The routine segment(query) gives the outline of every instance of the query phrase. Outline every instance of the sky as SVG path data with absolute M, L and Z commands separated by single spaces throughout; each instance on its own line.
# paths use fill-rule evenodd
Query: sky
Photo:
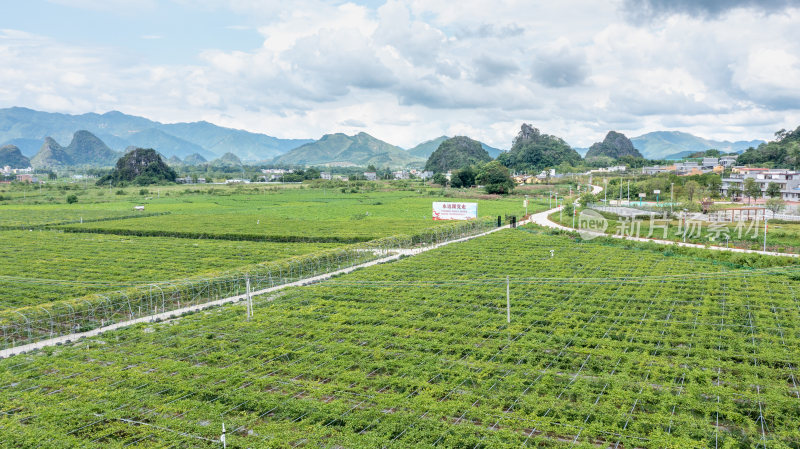
M 530 123 L 545 133 L 557 135 L 575 147 L 587 147 L 613 129 L 631 137 L 658 130 L 678 130 L 717 140 L 771 140 L 775 131 L 800 126 L 800 0 L 617 0 L 605 1 L 460 0 L 359 1 L 279 0 L 28 0 L 0 4 L 0 107 L 22 106 L 44 111 L 76 114 L 116 110 L 168 123 L 200 120 L 284 138 L 318 138 L 330 132 L 365 133 L 407 148 L 441 135 L 466 135 L 506 150 L 523 123 Z

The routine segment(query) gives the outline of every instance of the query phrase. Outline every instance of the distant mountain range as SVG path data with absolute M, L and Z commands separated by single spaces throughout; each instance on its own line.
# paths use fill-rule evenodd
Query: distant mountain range
M 222 127 L 204 121 L 188 123 L 164 124 L 144 118 L 113 111 L 103 114 L 90 113 L 78 115 L 42 112 L 20 107 L 0 109 L 0 145 L 11 144 L 19 147 L 25 156 L 32 157 L 38 152 L 45 137 L 51 137 L 58 142 L 68 142 L 76 131 L 85 130 L 95 135 L 111 148 L 120 152 L 129 146 L 154 148 L 166 157 L 177 156 L 182 158 L 197 153 L 207 159 L 213 159 L 231 151 L 239 157 L 248 160 L 268 160 L 306 143 L 312 142 L 312 139 L 281 139 L 267 135 Z
M 676 131 L 658 131 L 645 134 L 631 139 L 634 147 L 640 151 L 645 158 L 652 159 L 663 159 L 674 158 L 679 154 L 689 154 L 710 149 L 715 149 L 725 152 L 736 152 L 740 153 L 750 147 L 756 147 L 765 141 L 759 140 L 729 142 L 731 141 L 718 141 L 706 139 L 682 132 Z
M 154 148 L 173 164 L 179 158 L 190 164 L 216 160 L 229 153 L 244 161 L 293 165 L 365 166 L 371 164 L 377 167 L 423 166 L 430 156 L 448 137 L 443 136 L 423 142 L 407 151 L 362 132 L 352 136 L 339 133 L 327 134 L 320 139 L 281 139 L 269 135 L 222 127 L 204 121 L 187 123 L 164 124 L 145 118 L 113 111 L 102 114 L 90 113 L 79 115 L 43 112 L 21 107 L 0 109 L 0 146 L 11 145 L 18 147 L 22 154 L 30 159 L 34 167 L 55 167 L 77 165 L 110 165 L 130 147 Z M 731 142 L 710 140 L 677 131 L 656 131 L 630 139 L 634 147 L 649 159 L 673 158 L 714 148 L 724 152 L 741 152 L 752 146 L 757 148 L 761 140 Z M 481 142 L 482 147 L 494 158 L 506 153 Z M 88 135 L 82 135 L 75 141 L 76 131 L 86 131 Z M 584 155 L 589 149 L 575 148 Z M 60 145 L 72 141 L 66 148 Z

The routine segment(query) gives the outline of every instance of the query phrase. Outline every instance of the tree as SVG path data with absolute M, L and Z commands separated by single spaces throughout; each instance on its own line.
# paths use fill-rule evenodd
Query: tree
M 775 198 L 780 197 L 781 193 L 780 190 L 780 185 L 777 183 L 773 182 L 769 182 L 769 183 L 766 190 L 766 194 L 771 198 Z
M 728 196 L 732 199 L 739 198 L 742 194 L 742 190 L 739 186 L 738 184 L 733 184 L 728 190 Z
M 700 187 L 699 183 L 695 181 L 687 181 L 684 187 L 687 195 L 687 197 L 689 202 L 692 202 L 695 194 L 699 189 Z
M 452 173 L 451 178 L 451 187 L 457 188 L 464 187 L 470 187 L 475 185 L 476 173 L 471 167 L 466 167 Z
M 303 174 L 303 178 L 306 180 L 320 179 L 321 173 L 318 169 L 311 167 L 313 168 L 308 168 Z
M 492 193 L 505 194 L 510 193 L 513 189 L 515 184 L 511 177 L 508 169 L 497 161 L 491 161 L 482 166 L 476 177 L 476 183 L 483 185 L 487 193 Z
M 711 197 L 715 198 L 719 197 L 722 183 L 721 178 L 717 176 L 713 176 L 707 180 L 707 185 L 710 192 Z
M 785 206 L 785 202 L 782 198 L 778 197 L 772 197 L 766 200 L 766 205 L 767 209 L 771 210 L 775 214 L 779 213 Z
M 71 194 L 66 197 L 66 202 L 69 204 L 73 204 L 78 202 L 78 198 L 77 195 L 73 194 Z
M 756 198 L 761 196 L 761 191 L 760 187 L 753 178 L 746 178 L 744 184 L 744 194 L 749 197 L 748 203 L 749 205 L 751 199 Z
M 597 197 L 593 194 L 589 192 L 583 194 L 579 197 L 578 202 L 581 206 L 586 207 L 591 204 L 597 202 Z
M 447 179 L 445 175 L 441 173 L 436 173 L 433 177 L 433 182 L 440 185 L 444 188 L 447 184 Z
M 568 217 L 574 214 L 574 205 L 571 201 L 566 203 L 565 202 L 563 209 L 563 215 L 567 216 Z

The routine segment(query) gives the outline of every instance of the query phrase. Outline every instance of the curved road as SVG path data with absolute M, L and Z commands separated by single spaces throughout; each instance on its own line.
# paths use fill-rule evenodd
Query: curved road
M 749 253 L 774 256 L 784 256 L 798 258 L 800 255 L 796 254 L 734 248 L 730 248 L 714 246 L 708 246 L 701 244 L 687 243 L 656 239 L 608 234 L 586 230 L 581 233 L 588 237 L 598 237 L 602 236 L 634 241 L 654 243 L 668 245 L 676 245 L 684 247 L 743 253 Z M 557 207 L 540 213 L 532 214 L 527 222 L 533 223 L 542 226 L 566 231 L 575 232 L 575 229 L 561 225 L 550 220 L 548 216 L 553 213 L 558 211 L 561 207 Z M 604 189 L 599 186 L 592 185 L 593 188 L 592 193 L 596 195 Z

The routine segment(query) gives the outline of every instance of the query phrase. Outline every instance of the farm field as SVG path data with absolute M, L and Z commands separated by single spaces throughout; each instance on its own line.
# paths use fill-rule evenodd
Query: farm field
M 88 189 L 83 197 L 94 198 L 97 202 L 70 204 L 7 204 L 0 207 L 0 257 L 0 316 L 0 346 L 6 347 L 95 327 L 152 313 L 157 302 L 161 311 L 243 293 L 246 276 L 252 278 L 254 287 L 263 288 L 375 258 L 375 249 L 441 241 L 461 234 L 464 223 L 434 222 L 430 216 L 431 201 L 439 199 L 440 189 L 345 191 L 337 189 L 215 187 L 193 189 L 173 187 L 156 190 L 117 190 L 106 203 L 98 188 Z M 503 215 L 521 213 L 521 201 L 477 195 L 481 213 Z M 474 224 L 479 228 L 495 219 L 484 217 Z M 460 200 L 469 192 L 452 191 L 448 194 Z M 135 205 L 144 205 L 147 211 L 133 211 Z M 543 207 L 531 201 L 529 211 Z
M 97 232 L 128 235 L 151 235 L 202 238 L 240 239 L 266 241 L 313 241 L 355 243 L 401 234 L 412 235 L 441 224 L 431 220 L 431 202 L 436 201 L 478 201 L 478 216 L 495 218 L 499 215 L 514 214 L 521 216 L 524 210 L 520 199 L 457 199 L 432 195 L 425 191 L 382 191 L 351 193 L 342 193 L 337 190 L 309 189 L 282 189 L 276 190 L 252 191 L 248 194 L 232 194 L 225 196 L 202 194 L 188 194 L 173 199 L 153 200 L 146 210 L 167 215 L 67 225 L 63 228 L 75 232 Z M 544 205 L 532 202 L 529 212 L 544 210 Z
M 151 323 L 0 361 L 0 446 L 11 447 L 100 447 L 217 447 L 224 423 L 228 447 L 536 447 L 797 447 L 800 442 L 800 395 L 795 372 L 800 359 L 799 269 L 791 261 L 692 250 L 654 251 L 643 245 L 574 241 L 525 228 L 505 231 L 269 297 L 257 298 L 253 320 L 245 321 L 243 305 L 223 307 L 163 323 Z M 511 323 L 506 322 L 506 276 L 510 277 Z
M 212 276 L 219 272 L 242 266 L 277 260 L 333 248 L 339 245 L 327 243 L 312 244 L 235 241 L 174 239 L 159 237 L 136 237 L 94 234 L 75 234 L 46 230 L 28 231 L 1 231 L 0 236 L 3 243 L 0 247 L 0 310 L 38 304 L 61 299 L 69 299 L 89 294 L 118 290 L 124 287 L 205 275 Z

